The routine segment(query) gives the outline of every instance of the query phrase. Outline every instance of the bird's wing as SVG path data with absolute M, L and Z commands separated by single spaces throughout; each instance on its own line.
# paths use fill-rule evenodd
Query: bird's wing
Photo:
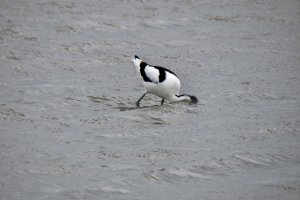
M 151 82 L 158 83 L 159 83 L 159 76 L 160 74 L 159 70 L 152 66 L 148 65 L 147 65 L 144 70 L 145 72 L 145 74 Z

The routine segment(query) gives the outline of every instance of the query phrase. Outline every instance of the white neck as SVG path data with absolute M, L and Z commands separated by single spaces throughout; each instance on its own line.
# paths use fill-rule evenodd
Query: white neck
M 172 102 L 185 101 L 183 100 L 191 101 L 191 97 L 187 95 L 183 94 L 184 95 L 174 95 L 169 99 L 168 100 Z

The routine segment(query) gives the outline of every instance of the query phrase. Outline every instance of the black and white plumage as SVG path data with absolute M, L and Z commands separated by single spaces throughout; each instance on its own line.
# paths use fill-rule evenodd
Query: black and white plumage
M 195 96 L 184 94 L 179 95 L 180 85 L 180 81 L 175 74 L 171 71 L 165 68 L 158 66 L 154 66 L 150 65 L 143 61 L 136 55 L 132 60 L 138 72 L 141 76 L 146 92 L 142 96 L 136 103 L 137 107 L 139 107 L 141 101 L 146 94 L 153 94 L 162 98 L 161 105 L 163 104 L 165 99 L 171 102 L 174 102 L 186 100 L 197 104 L 198 100 Z

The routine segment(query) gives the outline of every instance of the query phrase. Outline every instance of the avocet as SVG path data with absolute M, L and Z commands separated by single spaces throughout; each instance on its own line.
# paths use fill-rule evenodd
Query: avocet
M 174 102 L 186 100 L 197 104 L 198 100 L 195 96 L 186 94 L 179 94 L 180 86 L 180 81 L 176 75 L 171 71 L 165 68 L 158 66 L 153 66 L 148 64 L 135 55 L 135 56 L 132 60 L 136 68 L 142 79 L 146 92 L 140 97 L 136 103 L 136 106 L 139 107 L 140 105 L 140 101 L 144 98 L 146 94 L 153 94 L 161 98 L 161 105 L 163 105 L 165 99 L 170 102 Z

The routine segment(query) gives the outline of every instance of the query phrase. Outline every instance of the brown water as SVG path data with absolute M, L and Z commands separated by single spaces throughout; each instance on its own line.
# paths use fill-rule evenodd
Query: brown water
M 300 199 L 300 17 L 300 0 L 241 0 L 134 1 L 98 1 L 44 0 L 40 1 L 0 0 L 0 168 L 0 199 L 26 199 L 30 200 L 53 199 L 140 199 L 217 199 Z M 135 109 L 135 103 L 143 92 L 142 85 L 130 57 L 136 54 L 151 64 L 164 66 L 172 70 L 181 78 L 182 92 L 196 95 L 201 100 L 197 106 L 182 102 L 159 106 L 160 98 L 149 95 L 141 103 L 142 109 Z

